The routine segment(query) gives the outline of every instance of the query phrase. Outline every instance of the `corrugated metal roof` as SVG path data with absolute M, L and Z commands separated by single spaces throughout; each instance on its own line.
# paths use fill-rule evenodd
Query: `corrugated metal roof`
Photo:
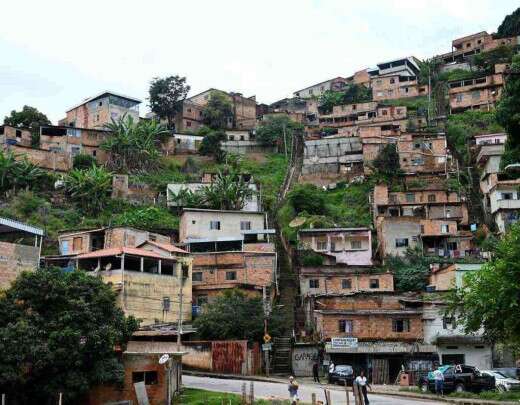
M 26 232 L 31 233 L 35 235 L 44 236 L 44 230 L 40 228 L 36 227 L 14 220 L 2 217 L 0 217 L 0 233 L 5 232 L 12 232 L 4 228 L 10 228 Z
M 137 103 L 141 103 L 141 100 L 128 96 L 111 91 L 107 90 L 106 90 L 94 95 L 96 96 L 89 97 L 85 99 L 81 102 L 68 109 L 66 112 L 68 112 L 74 109 L 91 101 L 98 99 L 107 94 L 133 101 Z

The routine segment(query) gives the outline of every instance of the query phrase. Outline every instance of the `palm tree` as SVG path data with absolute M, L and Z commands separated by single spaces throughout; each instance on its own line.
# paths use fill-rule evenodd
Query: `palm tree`
M 110 197 L 112 186 L 112 173 L 102 167 L 92 166 L 90 169 L 84 170 L 73 169 L 64 179 L 64 184 L 65 190 L 73 202 L 75 202 L 85 213 L 95 214 L 101 212 L 105 207 Z
M 213 209 L 228 210 L 240 210 L 244 207 L 246 200 L 252 196 L 253 192 L 247 183 L 239 173 L 231 172 L 226 175 L 219 171 L 214 182 L 207 186 L 204 186 L 201 190 L 205 201 L 208 206 Z
M 108 167 L 113 170 L 120 172 L 130 173 L 134 173 L 145 170 L 151 170 L 157 168 L 160 154 L 158 147 L 168 136 L 169 132 L 166 127 L 154 120 L 148 121 L 139 121 L 136 124 L 131 116 L 124 116 L 117 120 L 113 120 L 104 127 L 111 132 L 111 136 L 100 146 L 109 153 L 110 157 Z

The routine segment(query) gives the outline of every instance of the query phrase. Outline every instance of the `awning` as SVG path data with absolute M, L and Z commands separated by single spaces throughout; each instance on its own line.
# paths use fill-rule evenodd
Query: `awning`
M 44 235 L 43 229 L 32 226 L 21 222 L 6 218 L 0 216 L 0 233 L 7 233 L 12 232 L 21 231 L 29 233 L 40 236 Z
M 391 342 L 377 341 L 375 342 L 358 342 L 357 347 L 332 347 L 332 343 L 326 343 L 325 349 L 327 354 L 328 353 L 332 354 L 337 353 L 364 354 L 374 353 L 383 354 L 383 353 L 394 354 L 398 353 L 401 354 L 430 353 L 435 353 L 437 350 L 436 346 L 432 345 L 421 344 L 400 342 Z

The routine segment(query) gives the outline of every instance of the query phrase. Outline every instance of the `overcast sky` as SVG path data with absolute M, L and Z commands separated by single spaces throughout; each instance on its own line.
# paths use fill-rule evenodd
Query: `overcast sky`
M 19 109 L 25 104 L 36 107 L 54 122 L 63 117 L 67 108 L 103 90 L 110 90 L 142 99 L 141 116 L 148 111 L 146 98 L 150 80 L 154 77 L 175 74 L 186 76 L 194 94 L 210 87 L 241 92 L 246 96 L 256 95 L 259 102 L 270 103 L 290 95 L 293 91 L 336 76 L 346 76 L 382 61 L 403 56 L 414 55 L 422 59 L 451 50 L 451 39 L 484 30 L 493 32 L 505 16 L 518 7 L 518 0 L 378 0 L 364 1 L 342 0 L 163 0 L 134 1 L 92 0 L 85 2 L 49 0 L 17 1 L 2 1 L 0 31 L 0 120 L 13 109 Z

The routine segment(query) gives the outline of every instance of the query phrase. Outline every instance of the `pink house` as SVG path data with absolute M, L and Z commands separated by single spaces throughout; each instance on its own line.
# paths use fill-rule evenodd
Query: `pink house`
M 318 229 L 315 228 L 311 229 L 303 229 L 298 232 L 299 250 L 312 250 L 318 253 L 335 258 L 335 262 L 354 266 L 372 265 L 372 247 L 371 232 L 369 228 L 326 228 Z

